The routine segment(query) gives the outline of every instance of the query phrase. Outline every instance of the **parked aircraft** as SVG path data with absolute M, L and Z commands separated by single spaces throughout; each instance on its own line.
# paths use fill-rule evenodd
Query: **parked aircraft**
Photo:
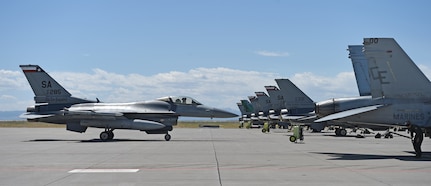
M 309 126 L 312 130 L 317 132 L 323 130 L 326 124 L 318 123 L 312 123 L 315 119 L 314 109 L 315 105 L 313 100 L 300 89 L 292 82 L 288 79 L 275 79 L 279 88 L 281 92 L 284 104 L 284 108 L 281 112 L 281 122 L 286 123 L 296 122 L 305 125 Z
M 118 129 L 128 129 L 144 131 L 149 134 L 165 134 L 165 140 L 168 141 L 172 138 L 168 133 L 177 122 L 179 116 L 195 117 L 224 118 L 236 117 L 238 115 L 219 109 L 206 106 L 192 98 L 184 96 L 173 96 L 160 98 L 152 101 L 147 101 L 123 103 L 102 103 L 98 100 L 88 100 L 74 97 L 63 87 L 38 65 L 20 65 L 35 95 L 34 99 L 36 104 L 27 108 L 27 112 L 20 116 L 30 121 L 36 121 L 60 124 L 66 124 L 66 130 L 83 133 L 89 127 L 103 128 L 105 130 L 99 134 L 102 141 L 112 140 L 114 136 L 113 130 Z
M 428 79 L 398 44 L 393 38 L 364 38 L 364 52 L 367 57 L 372 99 L 367 101 L 369 104 L 364 104 L 360 107 L 327 115 L 315 122 L 329 121 L 340 122 L 361 125 L 388 126 L 406 126 L 406 122 L 425 130 L 425 134 L 429 135 L 431 131 L 431 105 L 429 104 L 431 100 L 431 84 Z M 315 109 L 319 112 L 324 112 L 333 108 L 333 105 L 326 104 Z M 421 133 L 416 135 L 422 135 Z

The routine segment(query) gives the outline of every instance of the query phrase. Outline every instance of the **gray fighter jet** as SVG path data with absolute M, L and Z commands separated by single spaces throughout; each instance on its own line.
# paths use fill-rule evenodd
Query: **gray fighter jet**
M 391 126 L 404 126 L 408 123 L 421 128 L 425 130 L 426 134 L 430 134 L 431 130 L 431 105 L 429 104 L 431 100 L 431 84 L 428 79 L 398 44 L 393 38 L 364 38 L 364 52 L 368 62 L 368 68 L 370 80 L 371 94 L 372 99 L 367 100 L 368 103 L 356 108 L 328 115 L 315 122 L 328 121 L 341 122 L 360 125 Z M 316 108 L 316 110 L 323 111 L 334 108 L 327 105 L 324 107 Z
M 113 130 L 118 129 L 128 129 L 144 131 L 149 134 L 165 134 L 165 140 L 168 141 L 172 138 L 167 132 L 172 130 L 174 125 L 176 125 L 179 116 L 195 117 L 224 118 L 236 117 L 238 115 L 219 109 L 206 106 L 191 98 L 186 96 L 173 96 L 160 98 L 152 101 L 147 101 L 123 103 L 102 103 L 98 100 L 87 100 L 74 97 L 38 65 L 20 65 L 35 95 L 34 99 L 36 104 L 27 108 L 27 112 L 20 116 L 30 121 L 36 121 L 60 124 L 66 124 L 66 130 L 83 133 L 89 127 L 103 128 L 105 130 L 99 135 L 102 141 L 112 140 L 114 136 Z

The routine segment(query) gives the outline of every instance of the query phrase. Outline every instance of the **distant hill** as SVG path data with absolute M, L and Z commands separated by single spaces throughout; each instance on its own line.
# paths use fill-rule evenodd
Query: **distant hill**
M 25 120 L 21 118 L 19 118 L 19 114 L 20 115 L 26 111 L 0 111 L 0 121 L 10 121 Z

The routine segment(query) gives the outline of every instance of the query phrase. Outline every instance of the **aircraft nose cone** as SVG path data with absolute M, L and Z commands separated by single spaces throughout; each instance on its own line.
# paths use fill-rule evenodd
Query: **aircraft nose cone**
M 238 115 L 227 111 L 215 108 L 212 111 L 212 113 L 213 117 L 218 118 L 227 118 L 238 117 Z

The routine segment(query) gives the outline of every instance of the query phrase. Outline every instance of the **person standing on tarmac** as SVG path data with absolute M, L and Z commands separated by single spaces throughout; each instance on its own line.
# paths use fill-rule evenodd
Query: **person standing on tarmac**
M 408 121 L 406 124 L 410 132 L 410 134 L 412 142 L 416 155 L 417 158 L 420 158 L 422 154 L 421 146 L 423 139 L 423 132 L 421 128 L 417 126 L 413 125 Z

